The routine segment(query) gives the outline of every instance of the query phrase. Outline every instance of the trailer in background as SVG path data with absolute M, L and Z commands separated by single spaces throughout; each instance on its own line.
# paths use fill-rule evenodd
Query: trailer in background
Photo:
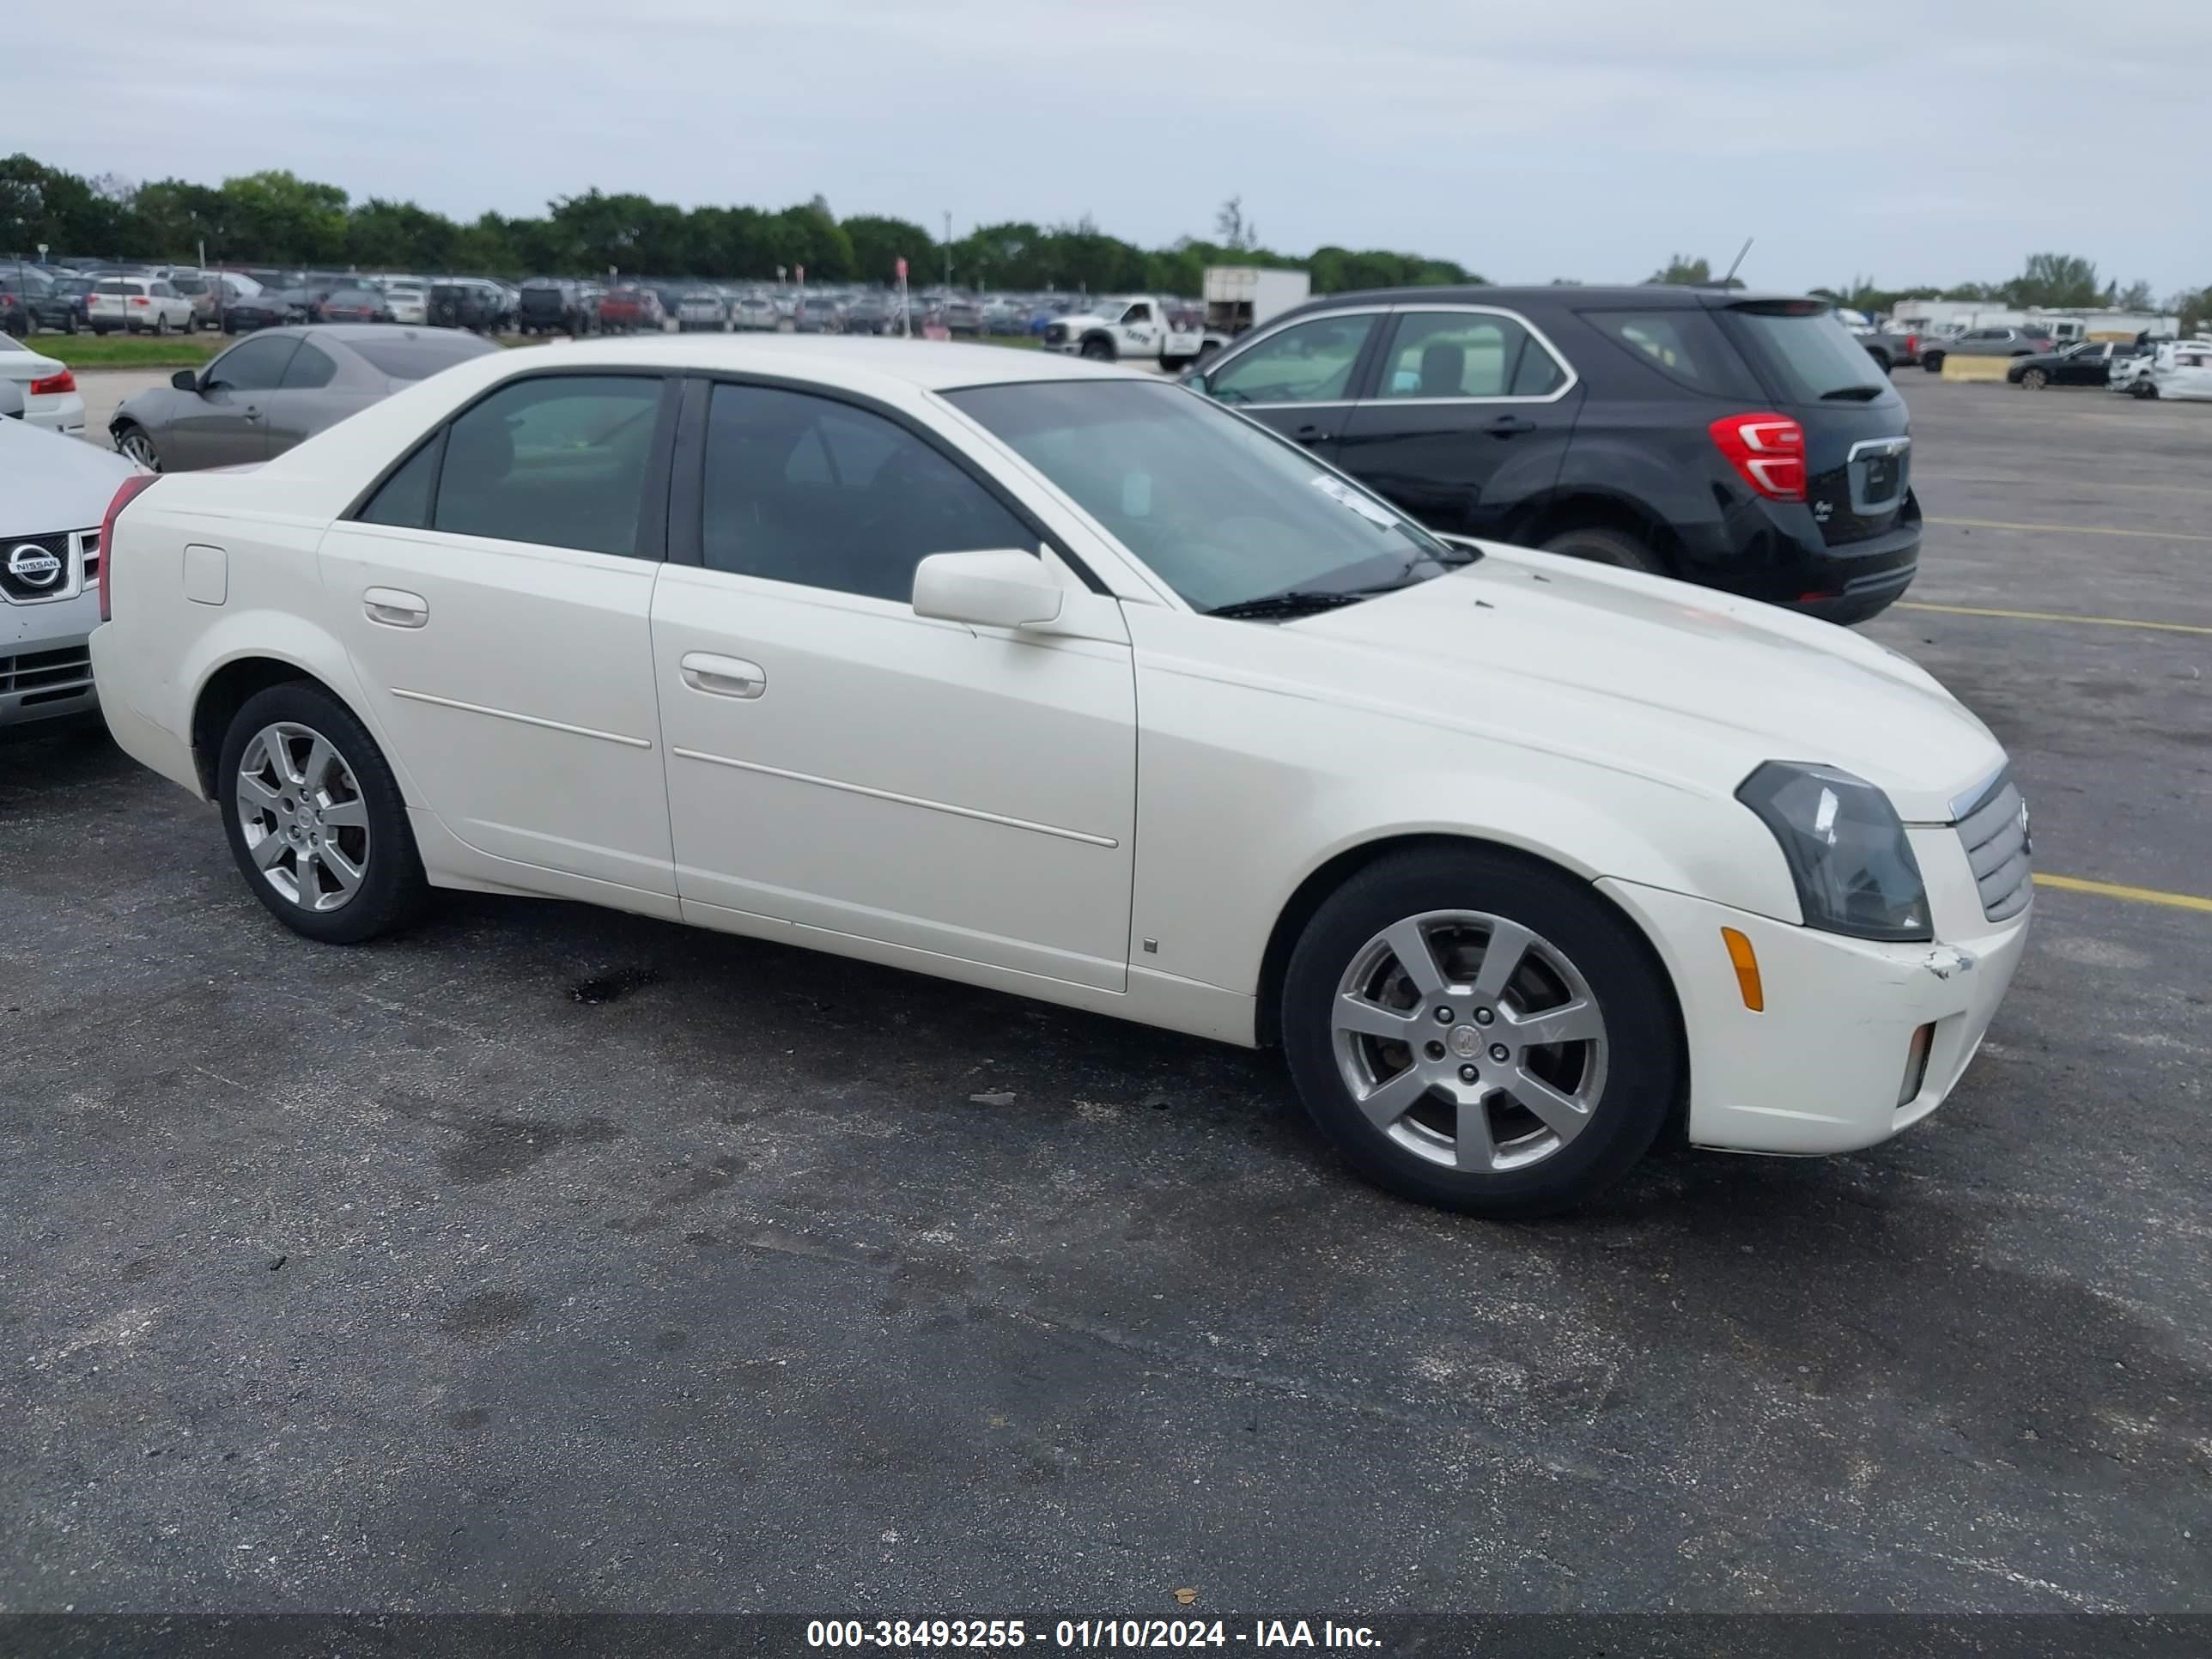
M 1310 296 L 1310 278 L 1304 270 L 1251 267 L 1208 267 L 1203 276 L 1204 331 L 1212 349 L 1305 302 Z

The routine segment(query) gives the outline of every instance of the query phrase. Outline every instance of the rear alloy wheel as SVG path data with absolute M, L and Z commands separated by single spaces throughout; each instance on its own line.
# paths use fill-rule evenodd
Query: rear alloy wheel
M 1649 546 L 1626 532 L 1595 526 L 1570 530 L 1552 537 L 1541 544 L 1545 550 L 1613 567 L 1656 574 L 1666 574 L 1664 564 Z
M 1581 880 L 1514 854 L 1470 846 L 1392 855 L 1358 874 L 1320 908 L 1296 948 L 1285 979 L 1281 1014 L 1285 1053 L 1302 1099 L 1322 1131 L 1366 1177 L 1400 1194 L 1461 1212 L 1504 1218 L 1538 1216 L 1578 1204 L 1625 1173 L 1649 1148 L 1672 1109 L 1683 1075 L 1681 1042 L 1662 973 L 1630 925 Z
M 317 687 L 295 682 L 269 688 L 250 698 L 230 723 L 217 771 L 226 830 L 238 867 L 261 902 L 293 930 L 325 943 L 356 943 L 378 936 L 413 918 L 428 891 L 398 788 L 381 753 L 352 714 Z
M 2046 386 L 2049 381 L 2048 373 L 2040 368 L 2028 368 L 2022 372 L 2020 383 L 2025 387 L 2031 390 L 2040 390 Z

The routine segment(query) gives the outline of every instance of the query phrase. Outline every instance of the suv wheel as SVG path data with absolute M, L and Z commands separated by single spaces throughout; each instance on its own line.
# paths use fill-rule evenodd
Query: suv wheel
M 1552 537 L 1541 544 L 1542 550 L 1610 566 L 1656 574 L 1666 574 L 1665 564 L 1649 546 L 1625 532 L 1601 527 L 1571 529 Z
M 427 896 L 427 886 L 397 783 L 379 749 L 350 711 L 318 687 L 294 681 L 269 688 L 249 698 L 231 722 L 221 751 L 216 781 L 227 836 L 240 870 L 263 905 L 294 931 L 322 942 L 348 944 L 370 939 L 413 919 Z
M 1465 1212 L 1499 1217 L 1537 1216 L 1579 1203 L 1621 1176 L 1648 1150 L 1671 1112 L 1683 1074 L 1682 1044 L 1663 975 L 1633 929 L 1583 881 L 1522 857 L 1474 846 L 1393 854 L 1358 874 L 1320 908 L 1297 944 L 1285 975 L 1280 1013 L 1286 1060 L 1303 1102 L 1322 1131 L 1362 1175 L 1398 1194 Z

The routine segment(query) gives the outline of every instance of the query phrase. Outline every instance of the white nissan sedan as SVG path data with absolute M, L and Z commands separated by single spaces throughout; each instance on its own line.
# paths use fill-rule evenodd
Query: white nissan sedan
M 1571 1204 L 1620 1175 L 1664 1132 L 1707 1147 L 1811 1155 L 1868 1146 L 1933 1111 L 1967 1066 L 2021 957 L 2031 900 L 2027 813 L 1988 729 L 1911 662 L 1838 628 L 1669 580 L 1430 534 L 1359 485 L 1244 417 L 1155 376 L 1036 354 L 880 340 L 671 337 L 483 356 L 402 391 L 253 471 L 132 479 L 109 514 L 94 657 L 102 711 L 125 750 L 217 807 L 242 878 L 276 917 L 310 939 L 348 944 L 401 926 L 435 886 L 561 896 L 833 951 L 1241 1044 L 1279 1044 L 1312 1118 L 1358 1169 L 1396 1192 L 1470 1212 L 1525 1216 Z

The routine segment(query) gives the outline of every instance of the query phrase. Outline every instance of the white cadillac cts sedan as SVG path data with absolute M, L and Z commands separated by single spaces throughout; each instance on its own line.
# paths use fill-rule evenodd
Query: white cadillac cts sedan
M 1804 1155 L 1867 1146 L 1932 1111 L 1972 1058 L 2021 957 L 2030 903 L 2026 811 L 1989 730 L 1917 666 L 1842 629 L 1700 588 L 1509 547 L 1443 541 L 1260 425 L 1154 376 L 1021 352 L 870 340 L 684 337 L 491 355 L 415 385 L 254 471 L 131 480 L 109 515 L 94 659 L 103 712 L 124 749 L 216 805 L 241 875 L 275 915 L 310 939 L 349 944 L 402 925 L 434 885 L 566 897 L 826 950 L 1242 1044 L 1279 1043 L 1314 1121 L 1359 1170 L 1398 1192 L 1470 1212 L 1523 1216 L 1568 1205 L 1620 1175 L 1665 1131 L 1705 1146 Z

